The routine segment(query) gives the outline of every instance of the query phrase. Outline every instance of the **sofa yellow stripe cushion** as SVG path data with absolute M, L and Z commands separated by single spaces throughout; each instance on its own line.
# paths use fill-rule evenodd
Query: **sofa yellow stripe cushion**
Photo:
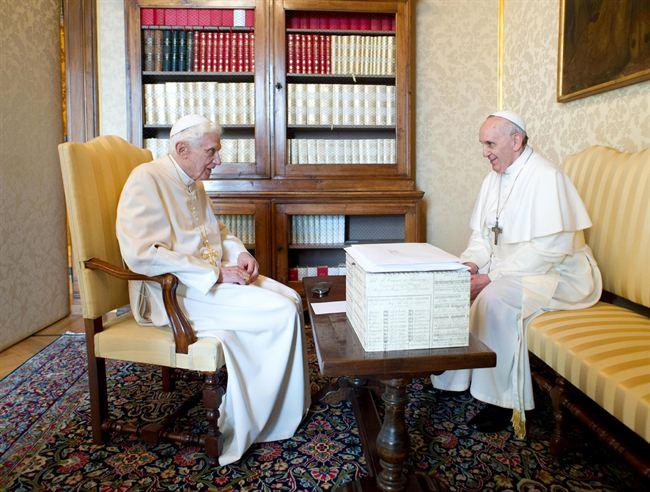
M 548 312 L 536 318 L 529 324 L 528 339 L 529 350 L 584 393 L 650 443 L 650 319 L 620 307 L 600 302 L 593 307 L 581 310 Z
M 650 148 L 633 153 L 622 152 L 602 146 L 594 146 L 567 158 L 564 167 L 584 202 L 594 226 L 585 231 L 585 238 L 592 250 L 602 273 L 604 289 L 638 304 L 650 307 L 650 201 Z

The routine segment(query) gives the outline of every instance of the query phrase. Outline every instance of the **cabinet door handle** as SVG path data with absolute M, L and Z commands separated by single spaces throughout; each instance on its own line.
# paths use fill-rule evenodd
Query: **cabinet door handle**
M 282 88 L 282 84 L 279 82 L 278 81 L 275 85 L 275 87 L 277 90 L 281 90 Z

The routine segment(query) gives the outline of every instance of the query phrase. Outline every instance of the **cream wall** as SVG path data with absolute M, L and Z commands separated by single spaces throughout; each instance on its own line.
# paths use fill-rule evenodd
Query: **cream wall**
M 127 120 L 126 71 L 126 50 L 124 0 L 97 0 L 98 44 L 99 112 L 100 134 L 105 135 L 118 135 L 127 140 L 128 134 Z
M 425 192 L 428 241 L 452 252 L 461 253 L 469 234 L 468 224 L 474 198 L 483 176 L 488 170 L 477 142 L 477 130 L 485 115 L 497 108 L 498 82 L 497 74 L 498 0 L 416 0 L 416 159 L 418 187 Z M 561 163 L 567 155 L 593 144 L 607 145 L 632 152 L 650 145 L 650 81 L 562 104 L 556 102 L 557 47 L 559 6 L 558 0 L 504 0 L 504 50 L 503 93 L 504 107 L 520 113 L 526 120 L 532 146 L 553 161 Z
M 0 113 L 0 268 L 0 350 L 67 315 L 69 311 L 67 268 L 65 210 L 57 147 L 62 140 L 59 28 L 60 0 L 32 0 L 28 2 L 4 2 L 0 25 L 0 43 L 2 54 Z

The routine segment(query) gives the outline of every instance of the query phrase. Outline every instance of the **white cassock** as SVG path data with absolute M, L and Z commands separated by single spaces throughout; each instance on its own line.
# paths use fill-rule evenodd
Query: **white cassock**
M 269 278 L 261 276 L 252 285 L 216 284 L 220 266 L 236 265 L 239 254 L 246 250 L 242 242 L 215 218 L 202 183 L 193 181 L 168 155 L 135 168 L 126 182 L 119 201 L 116 228 L 123 259 L 131 270 L 150 276 L 173 272 L 179 279 L 178 299 L 198 337 L 216 337 L 222 342 L 228 374 L 227 390 L 220 408 L 219 426 L 223 436 L 223 447 L 219 461 L 222 466 L 237 461 L 252 443 L 291 438 L 310 406 L 310 395 L 306 353 L 302 335 L 302 306 L 300 297 L 295 291 Z M 136 321 L 141 324 L 166 325 L 168 321 L 158 284 L 143 282 L 129 282 L 131 305 Z M 206 252 L 205 238 L 216 255 L 215 266 L 201 256 Z
M 469 387 L 472 395 L 479 400 L 513 410 L 513 425 L 518 438 L 525 435 L 525 410 L 534 409 L 534 404 L 526 338 L 526 327 L 529 321 L 544 311 L 587 308 L 597 302 L 602 290 L 601 276 L 591 251 L 584 241 L 583 230 L 592 225 L 582 202 L 570 179 L 551 163 L 533 151 L 532 147 L 527 147 L 517 160 L 510 165 L 502 176 L 492 170 L 484 179 L 470 222 L 472 231 L 468 246 L 461 256 L 461 261 L 476 263 L 480 273 L 487 273 L 491 281 L 476 298 L 470 309 L 470 330 L 497 354 L 496 368 L 450 371 L 431 378 L 435 388 L 462 392 Z M 502 230 L 495 245 L 493 228 L 497 215 L 497 203 L 499 211 L 498 225 Z

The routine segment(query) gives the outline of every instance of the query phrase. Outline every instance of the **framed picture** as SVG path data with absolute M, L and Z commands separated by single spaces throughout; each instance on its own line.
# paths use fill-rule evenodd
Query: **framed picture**
M 642 81 L 650 79 L 650 0 L 560 0 L 559 46 L 558 53 L 558 82 L 557 101 L 565 102 Z

